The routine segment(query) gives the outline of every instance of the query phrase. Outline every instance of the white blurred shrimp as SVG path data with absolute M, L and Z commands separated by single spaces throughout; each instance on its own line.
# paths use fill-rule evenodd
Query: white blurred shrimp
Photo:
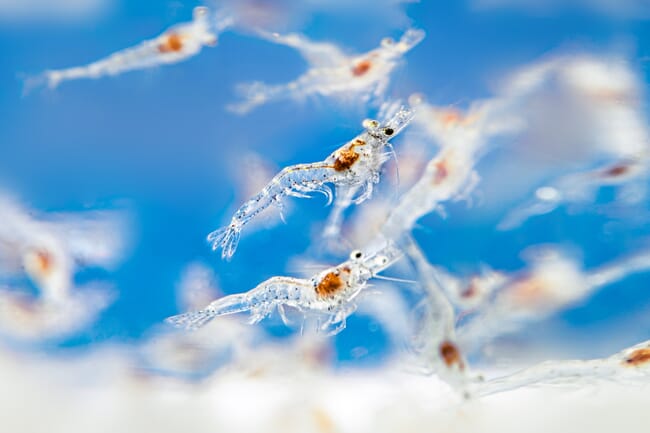
M 642 250 L 589 271 L 582 270 L 576 260 L 556 248 L 547 247 L 543 248 L 537 247 L 528 250 L 525 255 L 530 257 L 532 263 L 528 271 L 500 277 L 502 285 L 494 290 L 494 296 L 478 306 L 477 316 L 459 329 L 459 336 L 462 346 L 472 351 L 487 341 L 505 333 L 516 331 L 526 323 L 539 321 L 588 297 L 603 287 L 633 274 L 650 270 L 650 252 Z
M 232 257 L 237 246 L 242 228 L 263 211 L 272 205 L 282 208 L 282 199 L 286 196 L 308 198 L 310 193 L 323 193 L 328 199 L 328 205 L 332 200 L 332 190 L 328 184 L 333 184 L 336 188 L 336 200 L 344 200 L 343 207 L 360 203 L 371 197 L 374 185 L 379 182 L 381 167 L 391 154 L 385 149 L 390 146 L 389 140 L 407 126 L 412 117 L 412 110 L 402 108 L 388 120 L 382 124 L 373 120 L 364 120 L 365 131 L 338 149 L 323 161 L 314 163 L 293 165 L 285 168 L 271 180 L 261 192 L 244 203 L 233 216 L 230 224 L 209 234 L 207 238 L 214 250 L 222 247 L 222 257 L 228 259 Z
M 646 386 L 650 376 L 650 341 L 646 341 L 623 350 L 609 357 L 603 359 L 556 361 L 547 361 L 537 365 L 506 376 L 495 378 L 475 385 L 477 394 L 483 396 L 520 388 L 532 385 L 549 384 L 577 384 L 599 380 L 606 380 L 622 382 L 628 385 L 635 384 Z
M 246 293 L 229 295 L 213 302 L 202 310 L 185 313 L 165 320 L 172 325 L 188 329 L 198 329 L 218 316 L 248 311 L 252 314 L 249 323 L 257 323 L 269 315 L 277 308 L 283 321 L 290 324 L 284 308 L 290 307 L 299 311 L 306 318 L 314 317 L 318 319 L 318 330 L 333 335 L 345 329 L 347 317 L 357 310 L 355 300 L 367 285 L 369 280 L 401 258 L 402 253 L 390 244 L 366 258 L 360 250 L 353 251 L 348 260 L 339 265 L 320 272 L 309 279 L 286 277 L 272 277 Z
M 204 46 L 216 46 L 218 34 L 224 30 L 232 24 L 232 18 L 211 14 L 207 7 L 196 7 L 193 11 L 193 21 L 173 26 L 157 37 L 143 42 L 138 45 L 115 53 L 105 58 L 87 65 L 63 69 L 45 71 L 41 76 L 28 79 L 25 84 L 27 91 L 31 88 L 44 82 L 51 88 L 57 87 L 61 82 L 84 78 L 98 78 L 104 76 L 112 76 L 128 71 L 153 67 L 165 64 L 176 63 L 198 54 Z
M 125 220 L 119 212 L 88 212 L 76 214 L 57 214 L 34 217 L 33 212 L 20 206 L 16 201 L 6 196 L 0 196 L 0 218 L 4 223 L 0 226 L 0 272 L 6 276 L 14 276 L 25 272 L 40 290 L 46 300 L 59 301 L 68 297 L 73 284 L 73 276 L 79 266 L 111 267 L 121 258 L 126 247 L 125 234 Z
M 494 135 L 512 132 L 519 127 L 518 123 L 493 121 L 494 113 L 499 112 L 501 104 L 497 101 L 487 101 L 474 104 L 462 122 L 456 119 L 452 124 L 447 121 L 449 113 L 445 110 L 435 110 L 426 104 L 418 96 L 410 98 L 420 116 L 425 112 L 435 120 L 428 129 L 429 137 L 439 143 L 440 151 L 428 164 L 420 179 L 402 196 L 399 202 L 392 210 L 381 229 L 383 236 L 388 239 L 397 239 L 412 228 L 417 220 L 428 213 L 440 208 L 442 203 L 451 200 L 459 200 L 468 197 L 479 181 L 478 176 L 474 169 L 478 160 L 485 152 L 488 139 Z
M 508 212 L 506 216 L 496 227 L 500 230 L 507 230 L 516 228 L 532 217 L 549 213 L 561 205 L 574 204 L 586 204 L 593 203 L 599 188 L 607 186 L 611 186 L 619 189 L 617 196 L 618 201 L 627 204 L 636 204 L 646 196 L 645 186 L 650 170 L 650 158 L 644 157 L 630 159 L 630 158 L 588 171 L 572 173 L 562 176 L 549 185 L 538 187 L 535 191 L 532 198 Z
M 531 217 L 551 212 L 560 205 L 578 203 L 593 203 L 599 188 L 606 186 L 620 188 L 619 200 L 628 204 L 641 201 L 645 195 L 645 185 L 650 167 L 650 133 L 642 103 L 642 80 L 624 60 L 614 57 L 597 57 L 584 55 L 561 56 L 529 65 L 517 71 L 507 80 L 503 94 L 512 113 L 520 116 L 526 126 L 519 137 L 515 155 L 529 159 L 527 163 L 534 171 L 543 168 L 547 173 L 545 183 L 534 185 L 534 197 L 510 211 L 498 227 L 503 230 L 515 228 Z
M 417 356 L 417 363 L 421 365 L 422 372 L 426 374 L 434 373 L 454 387 L 467 394 L 468 374 L 467 362 L 457 342 L 455 330 L 455 313 L 451 303 L 442 289 L 441 284 L 437 277 L 435 270 L 428 262 L 421 251 L 410 236 L 405 236 L 404 241 L 406 254 L 416 271 L 425 295 L 419 305 L 417 311 L 417 330 L 412 345 L 412 349 Z
M 336 46 L 329 43 L 313 42 L 298 34 L 279 35 L 260 32 L 261 36 L 275 43 L 286 45 L 297 49 L 309 64 L 311 69 L 295 80 L 286 84 L 272 85 L 256 82 L 239 86 L 238 91 L 246 98 L 242 102 L 230 105 L 229 109 L 237 113 L 244 114 L 258 106 L 270 101 L 285 99 L 303 99 L 308 96 L 315 95 L 366 102 L 372 97 L 380 99 L 389 84 L 390 73 L 398 64 L 401 58 L 424 38 L 425 34 L 422 30 L 409 29 L 402 36 L 400 40 L 396 42 L 389 38 L 383 40 L 380 47 L 363 54 L 348 57 Z

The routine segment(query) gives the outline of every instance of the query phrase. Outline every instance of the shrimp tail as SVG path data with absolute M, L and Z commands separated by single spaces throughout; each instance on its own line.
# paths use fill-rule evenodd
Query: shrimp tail
M 212 232 L 207 236 L 207 241 L 212 244 L 212 249 L 215 250 L 222 247 L 222 258 L 228 260 L 232 257 L 237 247 L 240 238 L 241 228 L 232 224 L 227 226 L 226 226 Z
M 199 310 L 169 317 L 165 319 L 165 322 L 175 327 L 190 330 L 196 330 L 203 326 L 217 316 L 206 310 Z
M 241 115 L 246 114 L 258 106 L 264 104 L 268 101 L 277 97 L 281 94 L 282 86 L 271 86 L 258 81 L 255 82 L 238 84 L 235 91 L 245 99 L 241 102 L 228 105 L 227 109 L 230 111 Z
M 31 75 L 21 74 L 17 77 L 23 82 L 22 96 L 24 97 L 29 95 L 33 90 L 44 86 L 53 89 L 57 87 L 62 80 L 62 77 L 54 71 L 47 71 L 37 75 Z
M 247 296 L 244 294 L 237 294 L 223 297 L 213 302 L 204 309 L 185 313 L 167 318 L 165 322 L 179 328 L 190 330 L 195 330 L 201 328 L 216 317 L 250 310 L 251 306 Z

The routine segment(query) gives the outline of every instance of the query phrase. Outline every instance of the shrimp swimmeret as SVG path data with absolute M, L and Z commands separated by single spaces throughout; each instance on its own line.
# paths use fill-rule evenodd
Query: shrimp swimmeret
M 261 192 L 244 203 L 233 216 L 230 224 L 209 234 L 207 238 L 212 244 L 213 249 L 222 248 L 222 257 L 228 259 L 234 254 L 243 226 L 271 205 L 282 206 L 281 199 L 285 196 L 307 198 L 309 193 L 316 192 L 324 194 L 328 199 L 328 205 L 332 200 L 332 190 L 328 184 L 334 184 L 337 190 L 337 201 L 341 192 L 345 192 L 353 188 L 360 190 L 359 194 L 350 200 L 353 204 L 359 204 L 371 196 L 374 184 L 379 183 L 381 167 L 391 154 L 384 149 L 390 145 L 389 140 L 400 132 L 411 120 L 413 113 L 410 109 L 403 108 L 382 125 L 378 121 L 370 120 L 364 121 L 365 131 L 338 149 L 323 161 L 309 164 L 300 164 L 287 167 L 277 174 Z M 346 194 L 342 194 L 342 198 L 349 199 Z
M 335 44 L 313 42 L 298 34 L 279 35 L 260 32 L 261 36 L 275 43 L 284 45 L 297 49 L 310 65 L 310 69 L 295 80 L 285 84 L 270 85 L 259 82 L 240 85 L 238 90 L 245 97 L 244 101 L 229 106 L 230 110 L 243 115 L 256 107 L 272 100 L 291 99 L 301 99 L 311 95 L 318 95 L 345 99 L 352 98 L 366 103 L 371 97 L 380 98 L 388 86 L 391 73 L 399 63 L 400 59 L 423 39 L 425 35 L 424 31 L 417 29 L 408 29 L 397 42 L 389 38 L 385 38 L 379 47 L 365 53 L 354 56 L 345 55 Z
M 386 247 L 366 257 L 362 252 L 357 250 L 352 252 L 349 259 L 341 264 L 323 271 L 308 279 L 285 277 L 272 277 L 245 293 L 229 295 L 214 301 L 202 310 L 190 312 L 167 318 L 167 322 L 175 326 L 193 330 L 199 328 L 218 316 L 250 311 L 250 324 L 257 323 L 272 313 L 276 306 L 285 324 L 289 324 L 285 309 L 286 306 L 296 309 L 306 316 L 310 314 L 319 318 L 318 330 L 333 335 L 345 328 L 347 317 L 356 311 L 355 299 L 366 286 L 369 280 L 401 258 L 401 251 L 389 243 Z
M 39 77 L 30 80 L 26 83 L 26 87 L 31 87 L 43 81 L 51 88 L 55 88 L 63 81 L 85 78 L 96 78 L 109 75 L 116 75 L 127 71 L 152 67 L 164 64 L 176 63 L 198 54 L 204 46 L 216 46 L 218 34 L 231 24 L 231 19 L 227 17 L 214 17 L 206 7 L 196 7 L 193 11 L 193 21 L 176 25 L 171 27 L 157 37 L 143 42 L 136 46 L 122 50 L 102 59 L 87 65 L 63 69 L 46 71 Z

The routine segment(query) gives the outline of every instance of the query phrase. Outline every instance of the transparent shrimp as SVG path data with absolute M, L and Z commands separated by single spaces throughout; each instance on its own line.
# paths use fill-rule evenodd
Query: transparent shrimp
M 447 128 L 437 128 L 431 133 L 431 137 L 440 143 L 440 151 L 427 165 L 422 176 L 402 197 L 397 205 L 389 215 L 381 230 L 386 239 L 397 239 L 404 233 L 411 229 L 419 218 L 436 209 L 445 201 L 465 198 L 476 186 L 479 179 L 474 169 L 475 164 L 484 151 L 487 139 L 493 134 L 504 132 L 509 129 L 493 128 L 489 121 L 493 103 L 487 102 L 473 107 L 467 118 L 476 117 L 475 121 L 464 123 L 457 123 Z M 421 101 L 414 109 L 420 113 Z M 438 111 L 437 115 L 446 117 L 447 113 Z M 424 111 L 434 115 L 435 111 L 428 109 Z M 417 102 L 419 98 L 411 98 L 412 103 Z
M 634 183 L 644 189 L 643 183 L 647 180 L 650 169 L 650 158 L 642 157 L 622 160 L 593 170 L 568 174 L 555 180 L 553 184 L 540 187 L 536 189 L 532 198 L 509 212 L 503 220 L 498 225 L 498 230 L 507 230 L 516 228 L 532 217 L 549 213 L 563 205 L 570 204 L 593 203 L 598 189 L 607 186 L 621 188 L 618 195 L 618 201 L 633 204 L 638 202 L 646 195 L 643 191 L 640 195 L 636 192 L 630 193 L 632 188 L 639 192 L 639 188 L 634 188 Z
M 646 341 L 624 350 L 604 359 L 557 361 L 547 361 L 540 364 L 506 376 L 496 378 L 477 384 L 476 391 L 479 395 L 483 396 L 511 390 L 532 385 L 549 384 L 575 384 L 600 380 L 608 380 L 633 384 L 641 384 L 645 385 L 650 378 L 650 341 Z
M 457 342 L 455 331 L 455 313 L 451 303 L 442 289 L 441 284 L 437 277 L 435 270 L 428 262 L 421 251 L 410 236 L 405 236 L 405 250 L 410 261 L 418 274 L 420 282 L 426 295 L 418 307 L 419 313 L 418 330 L 413 343 L 413 349 L 422 365 L 424 373 L 429 374 L 435 373 L 453 387 L 458 388 L 467 393 L 468 374 L 466 361 Z
M 261 192 L 246 202 L 235 212 L 230 224 L 209 234 L 207 238 L 214 250 L 222 247 L 222 257 L 230 260 L 236 249 L 242 228 L 263 211 L 272 205 L 282 208 L 282 198 L 288 196 L 307 198 L 312 193 L 323 193 L 330 204 L 334 196 L 329 183 L 336 187 L 338 199 L 340 190 L 356 189 L 360 192 L 350 200 L 348 193 L 343 195 L 343 200 L 349 200 L 355 204 L 360 204 L 372 195 L 373 187 L 380 179 L 380 171 L 383 164 L 389 157 L 390 153 L 385 150 L 391 138 L 397 135 L 409 122 L 413 111 L 403 108 L 383 124 L 373 120 L 364 120 L 365 131 L 338 149 L 322 162 L 290 166 L 285 168 L 271 180 Z
M 81 265 L 107 268 L 115 264 L 123 253 L 126 245 L 124 238 L 124 220 L 118 212 L 90 212 L 78 214 L 58 214 L 34 217 L 33 212 L 23 207 L 10 197 L 0 195 L 0 218 L 3 223 L 0 227 L 0 273 L 6 276 L 15 276 L 25 273 L 40 290 L 45 300 L 60 301 L 69 297 L 75 271 Z
M 650 253 L 644 250 L 635 253 L 589 271 L 581 270 L 578 263 L 566 254 L 554 248 L 547 247 L 531 249 L 534 253 L 532 266 L 528 271 L 503 277 L 505 281 L 495 292 L 494 298 L 480 306 L 477 315 L 466 325 L 459 329 L 459 336 L 463 347 L 475 348 L 484 342 L 502 334 L 515 331 L 525 324 L 542 320 L 552 314 L 588 297 L 603 287 L 633 274 L 650 270 Z
M 402 57 L 422 40 L 425 34 L 422 30 L 408 29 L 397 42 L 389 38 L 383 40 L 380 47 L 363 54 L 355 56 L 347 56 L 334 44 L 313 42 L 298 34 L 279 35 L 260 32 L 261 36 L 279 44 L 286 45 L 297 49 L 310 65 L 310 70 L 295 80 L 286 84 L 272 85 L 256 82 L 239 86 L 238 91 L 245 97 L 244 101 L 229 106 L 230 110 L 243 115 L 258 106 L 271 101 L 286 99 L 295 99 L 300 100 L 312 95 L 367 102 L 373 97 L 379 101 L 389 84 L 390 74 Z
M 305 315 L 318 318 L 318 330 L 330 334 L 336 334 L 346 327 L 346 318 L 356 310 L 355 300 L 361 291 L 366 287 L 369 280 L 401 257 L 401 252 L 391 244 L 379 251 L 366 257 L 358 250 L 351 252 L 350 259 L 339 265 L 321 272 L 309 279 L 286 277 L 272 277 L 246 293 L 230 295 L 216 300 L 202 310 L 185 313 L 165 320 L 172 325 L 188 329 L 198 329 L 218 316 L 250 311 L 250 323 L 256 323 L 268 316 L 277 308 L 284 322 L 290 324 L 284 308 L 291 307 Z
M 206 7 L 196 7 L 193 11 L 193 21 L 173 26 L 157 37 L 143 42 L 138 45 L 115 53 L 105 58 L 87 65 L 57 70 L 47 70 L 41 76 L 26 80 L 26 90 L 44 82 L 51 88 L 57 87 L 61 82 L 85 78 L 96 78 L 120 74 L 124 72 L 180 62 L 199 53 L 204 46 L 216 46 L 218 34 L 231 25 L 232 21 L 229 17 L 214 17 Z
M 509 212 L 498 227 L 503 230 L 515 228 L 531 217 L 548 213 L 561 205 L 593 203 L 598 189 L 604 186 L 614 186 L 620 194 L 617 200 L 626 204 L 639 202 L 646 195 L 644 189 L 650 165 L 650 133 L 642 103 L 642 80 L 623 59 L 579 55 L 553 58 L 527 66 L 516 72 L 508 81 L 503 98 L 508 101 L 509 111 L 523 120 L 526 126 L 518 138 L 515 153 L 521 158 L 523 164 L 542 171 L 543 178 L 532 185 L 533 197 Z

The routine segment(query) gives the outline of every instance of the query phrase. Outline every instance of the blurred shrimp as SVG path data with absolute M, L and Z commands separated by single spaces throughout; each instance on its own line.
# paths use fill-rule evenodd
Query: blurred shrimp
M 242 115 L 267 102 L 287 99 L 301 100 L 309 96 L 316 95 L 364 103 L 368 102 L 371 98 L 380 101 L 389 83 L 390 75 L 406 52 L 408 52 L 424 38 L 424 31 L 410 28 L 402 36 L 400 40 L 396 42 L 389 38 L 383 40 L 380 47 L 363 54 L 352 56 L 345 55 L 336 45 L 322 42 L 313 42 L 298 34 L 283 35 L 272 33 L 260 32 L 261 36 L 273 42 L 294 48 L 299 51 L 311 67 L 307 72 L 295 80 L 286 84 L 272 85 L 256 82 L 239 86 L 238 90 L 244 97 L 243 101 L 229 106 L 230 110 Z
M 44 82 L 50 88 L 54 88 L 64 81 L 86 78 L 93 79 L 105 76 L 114 76 L 131 70 L 144 69 L 166 64 L 178 63 L 198 54 L 204 46 L 215 46 L 220 33 L 232 24 L 232 19 L 214 14 L 205 7 L 196 7 L 193 11 L 193 21 L 176 25 L 170 28 L 156 38 L 144 41 L 138 45 L 115 53 L 105 58 L 86 65 L 64 69 L 50 70 L 45 71 L 41 76 L 29 79 L 25 83 L 26 91 Z

